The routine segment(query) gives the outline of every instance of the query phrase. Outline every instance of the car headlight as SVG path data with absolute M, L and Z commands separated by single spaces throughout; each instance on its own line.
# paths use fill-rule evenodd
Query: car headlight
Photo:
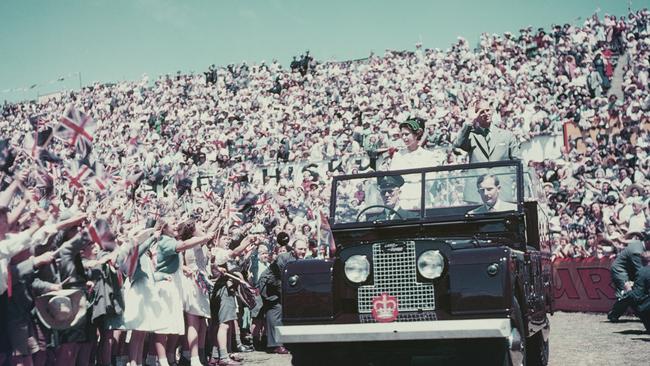
M 370 272 L 370 265 L 365 255 L 353 255 L 345 261 L 344 269 L 346 277 L 353 283 L 360 283 L 366 281 Z
M 444 258 L 438 250 L 430 250 L 426 251 L 419 256 L 417 263 L 419 273 L 424 277 L 428 279 L 434 279 L 440 277 L 444 269 Z

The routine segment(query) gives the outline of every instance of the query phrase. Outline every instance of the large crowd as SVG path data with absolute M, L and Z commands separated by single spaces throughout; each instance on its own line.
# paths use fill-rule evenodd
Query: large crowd
M 560 158 L 524 157 L 541 175 L 549 200 L 555 257 L 614 257 L 636 233 L 646 231 L 650 217 L 649 198 L 650 59 L 649 12 L 643 9 L 623 17 L 593 15 L 580 26 L 555 25 L 548 29 L 523 28 L 516 34 L 482 34 L 474 50 L 462 37 L 447 50 L 417 48 L 413 51 L 386 51 L 384 55 L 348 62 L 319 62 L 307 53 L 285 70 L 278 61 L 211 67 L 205 74 L 172 74 L 153 80 L 94 85 L 34 101 L 4 104 L 0 118 L 0 292 L 0 364 L 32 365 L 77 363 L 120 364 L 237 364 L 237 351 L 246 351 L 249 338 L 257 348 L 286 353 L 263 319 L 275 306 L 278 268 L 286 263 L 285 251 L 299 258 L 328 256 L 327 209 L 332 175 L 390 167 L 392 155 L 401 148 L 400 123 L 413 116 L 427 121 L 421 146 L 436 152 L 446 164 L 462 163 L 468 157 L 451 145 L 473 105 L 482 100 L 495 101 L 494 124 L 513 133 L 520 142 L 561 133 L 567 123 L 577 127 L 582 138 L 569 140 Z M 73 320 L 69 294 L 60 291 L 80 291 L 88 300 L 86 318 Z M 61 131 L 62 115 L 81 125 L 84 131 Z M 40 306 L 38 300 L 51 293 L 57 294 Z

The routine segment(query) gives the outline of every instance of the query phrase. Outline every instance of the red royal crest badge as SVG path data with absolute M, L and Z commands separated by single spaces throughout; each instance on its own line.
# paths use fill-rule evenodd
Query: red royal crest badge
M 386 293 L 382 293 L 372 299 L 372 309 L 371 313 L 374 319 L 378 322 L 392 322 L 396 320 L 398 315 L 398 303 L 397 298 Z

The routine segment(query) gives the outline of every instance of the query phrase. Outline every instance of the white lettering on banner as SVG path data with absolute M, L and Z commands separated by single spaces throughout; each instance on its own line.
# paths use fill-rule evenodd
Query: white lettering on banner
M 350 174 L 355 168 L 359 171 L 364 171 L 370 166 L 370 160 L 367 154 L 363 154 L 347 155 L 333 159 L 316 161 L 310 161 L 306 160 L 289 163 L 273 163 L 254 166 L 252 171 L 249 172 L 249 179 L 254 182 L 263 182 L 266 175 L 279 181 L 283 175 L 288 176 L 295 185 L 300 185 L 302 181 L 302 169 L 307 166 L 315 166 L 315 169 L 321 177 L 326 176 L 326 171 L 335 171 L 342 168 L 346 174 Z M 523 160 L 527 162 L 531 160 L 535 161 L 539 161 L 547 159 L 558 159 L 562 156 L 561 151 L 563 147 L 563 137 L 560 133 L 556 135 L 544 135 L 536 136 L 521 144 L 521 149 Z M 196 177 L 196 186 L 200 187 L 205 184 L 213 184 L 212 180 L 216 177 L 208 171 Z M 381 166 L 383 162 L 384 158 L 380 156 L 376 162 L 376 166 Z M 432 149 L 433 151 L 438 150 L 446 154 L 447 148 Z M 226 180 L 225 176 L 220 175 L 220 179 Z

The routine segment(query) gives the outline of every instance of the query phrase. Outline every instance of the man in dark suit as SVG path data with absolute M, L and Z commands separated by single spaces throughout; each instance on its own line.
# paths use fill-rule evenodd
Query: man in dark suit
M 271 265 L 260 275 L 259 284 L 260 292 L 263 302 L 263 311 L 265 311 L 266 323 L 267 345 L 267 353 L 286 354 L 289 352 L 279 340 L 279 336 L 276 327 L 282 325 L 282 284 L 281 280 L 282 274 L 286 266 L 297 259 L 291 251 L 286 253 L 281 253 Z
M 640 271 L 643 267 L 643 260 L 642 255 L 646 250 L 650 250 L 650 233 L 633 233 L 629 234 L 632 238 L 625 249 L 620 252 L 612 264 L 610 270 L 613 284 L 616 288 L 617 299 L 608 315 L 608 319 L 613 322 L 616 322 L 620 316 L 624 313 L 631 304 L 629 300 L 629 292 L 631 291 Z
M 251 257 L 251 264 L 249 272 L 251 282 L 259 291 L 260 287 L 259 282 L 262 274 L 269 266 L 269 251 L 266 243 L 258 244 L 257 251 Z M 257 350 L 262 349 L 262 331 L 264 330 L 265 318 L 265 313 L 262 309 L 263 302 L 261 297 L 258 293 L 256 296 L 256 304 L 255 308 L 251 309 L 251 317 L 253 318 L 251 328 L 251 334 L 253 338 L 253 344 Z
M 481 101 L 476 104 L 470 112 L 470 121 L 464 123 L 454 143 L 455 148 L 463 150 L 469 154 L 469 163 L 497 161 L 517 159 L 521 159 L 519 143 L 511 132 L 504 130 L 492 125 L 492 115 L 494 111 L 493 107 L 488 101 Z
M 648 265 L 650 262 L 650 243 L 646 241 L 645 250 L 641 255 L 644 265 L 644 266 L 638 273 L 637 278 L 632 287 L 632 289 L 629 293 L 629 297 L 636 307 L 638 311 L 638 315 L 645 326 L 646 332 L 650 334 L 650 266 Z
M 609 321 L 617 321 L 619 316 L 627 310 L 628 306 L 633 308 L 636 314 L 642 321 L 646 329 L 650 334 L 650 265 L 650 238 L 646 232 L 644 241 L 634 240 L 628 244 L 628 249 L 633 249 L 625 257 L 634 257 L 640 259 L 641 267 L 636 273 L 634 282 L 631 285 L 629 280 L 624 282 L 624 294 L 618 299 L 613 308 L 608 315 Z M 615 274 L 612 270 L 613 280 Z M 623 279 L 621 274 L 619 281 Z M 614 268 L 615 261 L 611 268 Z
M 257 287 L 260 276 L 269 266 L 268 260 L 269 258 L 269 252 L 267 244 L 264 241 L 262 244 L 258 245 L 257 250 L 251 257 L 251 264 L 249 274 L 250 272 L 252 283 Z

